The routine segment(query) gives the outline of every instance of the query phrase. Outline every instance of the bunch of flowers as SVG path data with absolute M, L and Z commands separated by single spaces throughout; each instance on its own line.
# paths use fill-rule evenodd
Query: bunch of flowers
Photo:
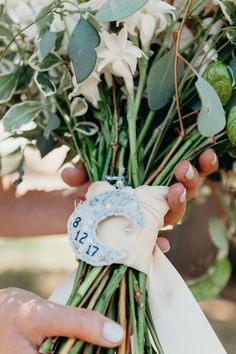
M 172 167 L 183 158 L 193 162 L 204 149 L 211 147 L 224 154 L 236 143 L 236 105 L 234 87 L 236 75 L 235 45 L 236 41 L 236 8 L 235 1 L 175 1 L 171 4 L 161 0 L 99 0 L 81 1 L 71 0 L 39 1 L 35 9 L 33 2 L 8 0 L 0 4 L 0 101 L 3 125 L 5 130 L 4 139 L 21 138 L 17 151 L 22 151 L 18 168 L 20 181 L 23 174 L 24 147 L 28 144 L 35 144 L 43 156 L 61 145 L 68 146 L 67 162 L 79 154 L 87 170 L 91 182 L 102 181 L 107 177 L 124 176 L 128 185 L 135 188 L 144 185 L 169 185 L 173 179 Z M 122 265 L 95 267 L 80 261 L 74 287 L 68 302 L 69 306 L 81 306 L 98 311 L 121 323 L 126 330 L 126 341 L 117 349 L 101 349 L 73 339 L 53 338 L 46 340 L 41 349 L 41 353 L 146 353 L 163 352 L 147 301 L 146 286 L 146 276 L 140 272 Z M 39 13 L 33 21 L 32 16 L 36 9 Z M 15 6 L 20 6 L 19 16 Z

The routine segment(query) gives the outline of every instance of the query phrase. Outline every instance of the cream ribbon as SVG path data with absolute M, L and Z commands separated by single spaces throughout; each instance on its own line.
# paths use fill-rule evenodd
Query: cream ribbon
M 156 240 L 159 230 L 163 227 L 164 221 L 164 217 L 169 209 L 166 196 L 167 196 L 168 187 L 157 187 L 144 186 L 134 189 L 127 187 L 125 189 L 128 193 L 132 193 L 138 200 L 143 210 L 145 223 L 144 229 L 131 223 L 127 218 L 114 216 L 107 219 L 100 223 L 97 233 L 98 238 L 107 245 L 114 249 L 126 251 L 128 256 L 121 263 L 146 273 L 148 278 L 148 284 L 147 288 L 150 307 L 159 338 L 165 354 L 225 354 L 226 352 L 184 281 L 173 266 L 156 245 Z M 72 290 L 75 273 L 72 273 L 52 295 L 50 300 L 58 303 L 65 304 Z M 114 188 L 106 182 L 96 182 L 91 185 L 87 194 L 87 199 L 95 196 Z

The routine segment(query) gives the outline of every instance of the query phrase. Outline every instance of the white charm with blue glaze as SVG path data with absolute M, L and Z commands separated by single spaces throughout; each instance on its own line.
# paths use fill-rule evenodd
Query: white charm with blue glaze
M 128 219 L 138 226 L 142 228 L 144 227 L 144 219 L 143 212 L 138 200 L 128 192 L 125 192 L 126 188 L 122 189 L 117 189 L 113 189 L 95 196 L 78 205 L 77 207 L 69 219 L 68 224 L 69 239 L 77 260 L 82 260 L 91 265 L 96 266 L 111 265 L 109 264 L 118 263 L 127 256 L 124 252 L 113 249 L 102 243 L 97 236 L 96 231 L 100 222 L 112 216 L 122 216 Z

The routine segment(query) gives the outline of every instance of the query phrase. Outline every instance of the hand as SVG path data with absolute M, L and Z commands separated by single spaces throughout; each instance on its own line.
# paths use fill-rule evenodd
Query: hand
M 182 218 L 185 212 L 187 202 L 194 197 L 199 185 L 200 178 L 208 175 L 214 172 L 218 169 L 218 159 L 213 149 L 208 149 L 199 156 L 199 168 L 198 170 L 185 160 L 181 161 L 175 166 L 174 171 L 178 183 L 173 184 L 169 189 L 168 197 L 168 201 L 170 208 L 170 210 L 165 218 L 165 225 L 174 225 Z M 62 177 L 65 183 L 73 187 L 80 187 L 79 189 L 80 197 L 83 197 L 89 185 L 87 176 L 83 165 L 80 161 L 74 168 L 65 168 L 62 172 Z M 168 252 L 170 248 L 169 241 L 163 237 L 158 237 L 157 244 L 163 252 Z
M 19 354 L 37 354 L 40 346 L 45 337 L 52 336 L 62 336 L 79 338 L 87 342 L 97 345 L 107 347 L 113 347 L 118 345 L 122 339 L 123 335 L 123 329 L 118 325 L 112 321 L 97 313 L 83 309 L 73 309 L 67 306 L 58 305 L 43 299 L 29 292 L 15 288 L 9 288 L 0 291 L 0 331 L 1 335 L 0 346 L 0 353 L 5 354 L 12 354 L 17 352 Z

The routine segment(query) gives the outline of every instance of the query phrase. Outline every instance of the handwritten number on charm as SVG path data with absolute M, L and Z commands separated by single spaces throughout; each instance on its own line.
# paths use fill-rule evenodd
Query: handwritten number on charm
M 80 217 L 77 217 L 74 222 L 73 225 L 74 228 L 78 227 L 79 223 L 80 225 L 81 219 Z
M 86 253 L 87 254 L 90 256 L 93 256 L 98 252 L 99 248 L 95 246 L 90 245 Z
M 88 238 L 88 234 L 84 232 L 83 235 L 79 240 L 80 243 L 83 244 L 84 244 L 84 240 Z M 75 239 L 77 242 L 80 235 L 80 229 L 77 233 L 76 237 L 75 238 Z

